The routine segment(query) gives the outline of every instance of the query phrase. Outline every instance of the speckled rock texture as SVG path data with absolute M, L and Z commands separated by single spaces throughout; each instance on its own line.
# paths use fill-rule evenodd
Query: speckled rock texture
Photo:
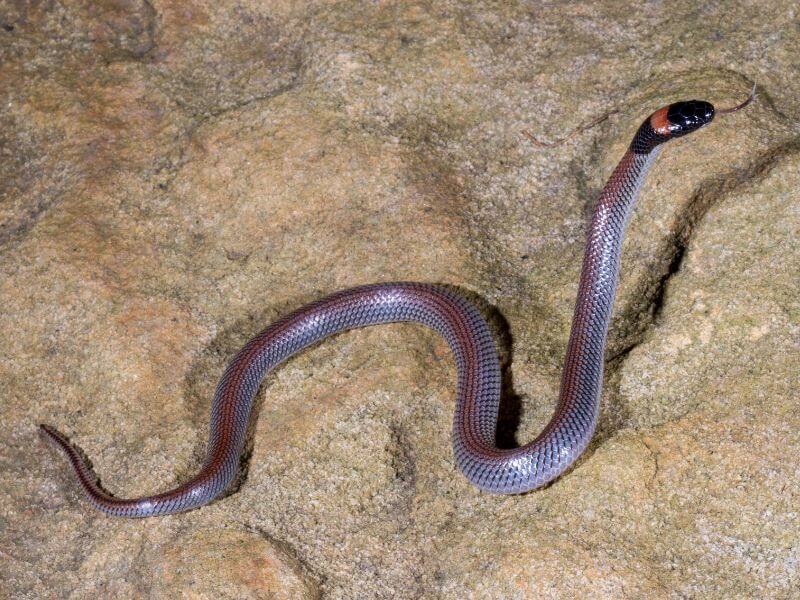
M 341 2 L 132 0 L 3 2 L 0 11 L 0 596 L 15 598 L 797 598 L 800 587 L 800 115 L 800 24 L 796 2 Z M 624 247 L 622 281 L 610 334 L 601 422 L 591 448 L 572 470 L 543 491 L 503 498 L 478 492 L 454 469 L 450 447 L 455 372 L 446 344 L 433 333 L 415 325 L 392 325 L 342 334 L 292 359 L 265 380 L 239 487 L 200 511 L 142 521 L 107 518 L 85 503 L 60 456 L 38 439 L 36 423 L 53 423 L 87 453 L 107 490 L 124 497 L 164 490 L 192 475 L 203 459 L 211 396 L 226 362 L 244 342 L 277 317 L 328 292 L 367 282 L 402 279 L 453 284 L 481 303 L 496 329 L 507 372 L 500 442 L 523 443 L 534 437 L 553 411 L 577 284 L 585 228 L 596 195 L 644 116 L 668 102 L 699 97 L 724 108 L 742 100 L 756 81 L 760 95 L 752 106 L 666 148 L 648 180 Z M 552 148 L 536 146 L 523 131 L 550 142 L 591 121 L 600 121 Z

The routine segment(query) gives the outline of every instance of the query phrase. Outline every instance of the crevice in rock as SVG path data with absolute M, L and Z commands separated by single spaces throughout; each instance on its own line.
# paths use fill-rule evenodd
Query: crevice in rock
M 204 113 L 193 113 L 192 108 L 184 103 L 178 98 L 172 98 L 176 106 L 182 110 L 193 119 L 176 141 L 177 151 L 171 151 L 158 159 L 162 166 L 155 168 L 154 185 L 162 192 L 168 192 L 181 170 L 187 162 L 187 151 L 194 139 L 197 131 L 202 127 L 213 120 L 222 117 L 226 114 L 260 102 L 270 100 L 299 87 L 302 83 L 299 75 L 285 85 L 266 93 L 247 98 L 229 106 L 216 108 Z M 176 155 L 173 160 L 170 155 Z
M 680 271 L 696 228 L 714 205 L 729 197 L 739 189 L 762 180 L 779 164 L 785 159 L 800 153 L 800 137 L 795 137 L 769 149 L 743 168 L 735 169 L 723 176 L 709 177 L 698 185 L 698 189 L 678 216 L 678 224 L 673 234 L 664 245 L 664 250 L 656 263 L 662 265 L 648 270 L 657 276 L 640 284 L 639 289 L 644 289 L 645 293 L 639 295 L 640 301 L 621 311 L 614 328 L 621 329 L 626 323 L 631 331 L 613 346 L 607 349 L 606 360 L 606 382 L 614 382 L 607 391 L 609 404 L 615 405 L 620 393 L 621 377 L 615 377 L 622 368 L 631 352 L 648 339 L 653 325 L 661 320 L 665 306 L 668 286 L 673 277 Z M 600 427 L 602 437 L 609 437 L 624 424 L 615 419 L 618 425 L 611 424 L 609 418 Z
M 400 484 L 409 488 L 413 489 L 416 484 L 417 473 L 416 462 L 411 444 L 408 441 L 406 432 L 401 426 L 391 421 L 388 426 L 390 431 L 391 441 L 388 450 L 391 457 L 391 466 L 396 479 Z
M 708 178 L 698 185 L 698 189 L 677 216 L 677 225 L 672 235 L 664 244 L 659 256 L 648 271 L 652 276 L 643 280 L 638 287 L 644 292 L 636 296 L 640 299 L 621 311 L 615 328 L 620 329 L 620 323 L 627 324 L 631 331 L 607 353 L 607 362 L 613 362 L 628 353 L 645 340 L 647 331 L 662 316 L 669 282 L 680 270 L 697 226 L 713 206 L 740 188 L 763 179 L 781 160 L 800 152 L 800 136 L 767 150 L 746 167 L 733 170 L 726 175 Z
M 653 322 L 657 322 L 664 308 L 667 285 L 671 278 L 679 272 L 686 254 L 687 246 L 686 242 L 678 240 L 675 246 L 675 250 L 667 265 L 666 272 L 656 281 L 655 290 L 651 303 L 650 313 Z
M 289 542 L 277 538 L 263 527 L 256 525 L 236 521 L 242 529 L 263 539 L 279 553 L 299 578 L 310 588 L 311 598 L 318 599 L 322 598 L 322 591 L 327 578 L 323 575 L 319 573 L 300 557 L 299 553 Z
M 262 68 L 271 76 L 262 84 L 249 89 L 248 82 L 231 82 L 235 89 L 228 89 L 217 86 L 212 90 L 208 89 L 209 83 L 195 77 L 166 72 L 156 69 L 154 73 L 162 89 L 190 119 L 195 120 L 195 125 L 199 125 L 209 120 L 258 102 L 276 97 L 301 86 L 305 81 L 306 66 L 303 51 L 299 39 L 279 40 L 279 31 L 274 24 L 270 24 L 260 35 L 266 42 L 271 40 L 285 50 L 280 56 L 274 54 L 272 49 L 267 48 L 261 57 L 268 62 Z
M 650 492 L 653 492 L 656 482 L 658 478 L 660 469 L 658 455 L 652 446 L 645 441 L 644 436 L 640 435 L 639 438 L 641 442 L 648 451 L 649 452 L 653 462 L 653 471 L 645 486 Z
M 197 121 L 196 126 L 204 124 L 209 121 L 223 116 L 228 113 L 244 108 L 250 105 L 275 98 L 295 89 L 299 87 L 302 83 L 302 79 L 299 72 L 295 72 L 293 76 L 288 82 L 269 91 L 246 98 L 232 103 L 228 105 L 215 107 L 201 113 L 196 114 Z M 191 109 L 187 106 L 183 106 L 187 110 Z

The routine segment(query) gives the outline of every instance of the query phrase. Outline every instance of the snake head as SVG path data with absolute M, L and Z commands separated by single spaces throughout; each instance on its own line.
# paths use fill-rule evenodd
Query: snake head
M 686 135 L 700 128 L 713 120 L 715 113 L 713 105 L 707 102 L 698 100 L 677 102 L 661 108 L 648 117 L 640 127 L 631 144 L 631 150 L 638 154 L 647 154 L 661 144 L 669 140 Z
M 693 100 L 674 103 L 666 107 L 666 123 L 665 125 L 668 130 L 668 135 L 673 138 L 682 136 L 698 129 L 713 120 L 715 114 L 715 110 L 712 104 L 704 101 Z

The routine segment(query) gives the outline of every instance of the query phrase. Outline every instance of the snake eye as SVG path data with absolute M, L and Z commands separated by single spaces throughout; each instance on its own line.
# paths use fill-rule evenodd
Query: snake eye
M 695 130 L 712 121 L 715 113 L 713 105 L 704 101 L 694 100 L 672 103 L 668 108 L 667 113 L 668 127 L 670 136 L 675 137 L 683 136 Z

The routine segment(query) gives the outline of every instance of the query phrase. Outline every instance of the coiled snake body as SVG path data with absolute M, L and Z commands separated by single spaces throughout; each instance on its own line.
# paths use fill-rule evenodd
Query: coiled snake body
M 335 333 L 356 327 L 399 321 L 417 321 L 439 332 L 450 344 L 457 366 L 457 397 L 452 438 L 455 462 L 467 479 L 483 490 L 496 493 L 520 493 L 542 486 L 567 470 L 587 447 L 596 426 L 603 375 L 605 342 L 618 278 L 621 247 L 626 224 L 646 174 L 664 142 L 695 130 L 713 120 L 715 107 L 703 100 L 674 103 L 655 112 L 643 123 L 601 193 L 589 228 L 579 287 L 556 413 L 538 437 L 523 447 L 502 450 L 494 444 L 501 387 L 501 373 L 492 335 L 483 316 L 468 301 L 446 288 L 422 283 L 380 283 L 342 291 L 306 306 L 266 328 L 242 348 L 227 367 L 217 387 L 211 411 L 210 435 L 206 460 L 196 477 L 168 492 L 134 499 L 117 499 L 101 489 L 84 459 L 61 432 L 42 424 L 41 431 L 65 453 L 84 492 L 95 507 L 114 516 L 141 517 L 181 512 L 206 504 L 224 491 L 237 474 L 253 400 L 263 377 L 271 369 L 300 350 Z

